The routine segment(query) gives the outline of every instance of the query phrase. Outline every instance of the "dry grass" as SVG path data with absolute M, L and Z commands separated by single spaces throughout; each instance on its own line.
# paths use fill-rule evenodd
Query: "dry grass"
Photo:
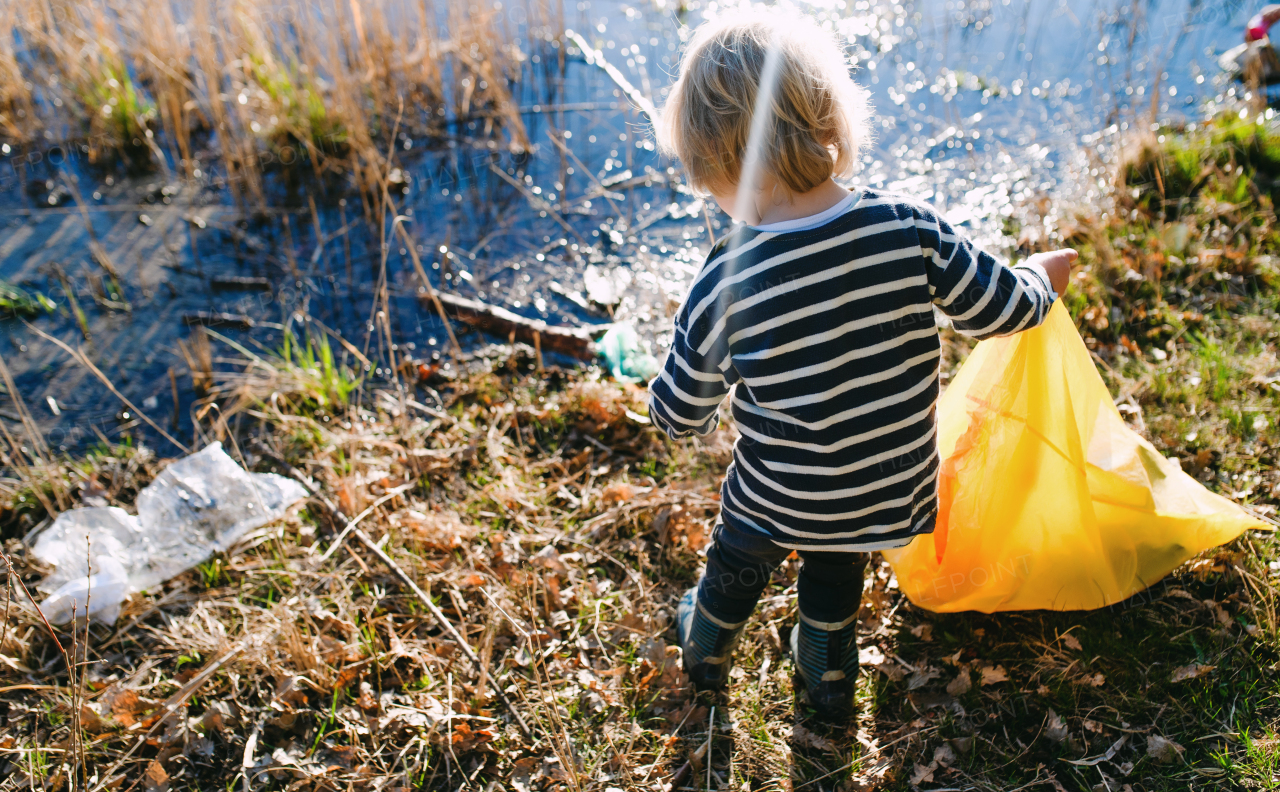
M 0 52 L 0 136 L 13 142 L 86 140 L 92 160 L 123 156 L 136 166 L 173 167 L 186 178 L 221 169 L 238 197 L 262 201 L 261 163 L 304 157 L 318 170 L 357 174 L 357 185 L 376 194 L 393 134 L 435 137 L 449 134 L 451 123 L 483 117 L 485 136 L 505 136 L 507 145 L 522 149 L 529 144 L 511 94 L 526 58 L 496 9 L 455 0 L 443 6 L 406 0 L 328 0 L 320 3 L 193 0 L 183 3 L 155 0 L 132 2 L 72 0 L 32 3 L 5 0 L 0 6 L 8 26 Z M 548 38 L 550 12 L 538 1 L 527 5 L 528 29 Z M 217 162 L 201 161 L 206 143 L 217 152 Z
M 431 597 L 483 662 L 478 674 L 409 591 L 359 543 L 332 546 L 341 524 L 314 502 L 244 540 L 239 547 L 129 602 L 114 628 L 89 630 L 83 709 L 75 710 L 65 660 L 19 590 L 10 599 L 3 685 L 38 685 L 6 693 L 8 790 L 25 781 L 53 788 L 71 775 L 60 763 L 79 710 L 88 772 L 123 788 L 316 788 L 702 789 L 811 789 L 1006 788 L 1031 783 L 1088 789 L 1102 771 L 1119 788 L 1184 789 L 1265 777 L 1267 734 L 1278 713 L 1269 666 L 1280 659 L 1266 561 L 1277 556 L 1272 541 L 1248 538 L 1193 563 L 1165 584 L 1124 606 L 1090 614 L 933 615 L 906 603 L 885 564 L 871 566 L 862 616 L 862 713 L 847 729 L 816 724 L 794 701 L 783 639 L 794 617 L 795 561 L 780 569 L 739 651 L 739 671 L 728 695 L 695 694 L 680 670 L 671 621 L 677 595 L 695 579 L 716 513 L 718 484 L 735 432 L 730 424 L 706 439 L 672 443 L 626 414 L 644 409 L 639 389 L 553 371 L 540 378 L 530 349 L 496 348 L 457 380 L 410 383 L 414 399 L 366 388 L 363 405 L 334 403 L 315 341 L 268 376 L 264 357 L 212 386 L 228 406 L 246 397 L 238 443 L 250 466 L 271 470 L 277 457 L 302 467 L 349 519 L 398 489 L 361 524 Z M 77 496 L 126 506 L 164 463 L 149 452 L 117 446 L 57 475 Z M 32 581 L 38 572 L 10 542 L 20 578 Z M 496 698 L 501 689 L 531 730 L 527 736 Z M 1064 760 L 1097 758 L 1122 740 L 1109 759 L 1083 769 Z M 1172 757 L 1147 753 L 1164 737 L 1179 744 Z M 211 434 L 227 425 L 210 412 L 203 423 Z

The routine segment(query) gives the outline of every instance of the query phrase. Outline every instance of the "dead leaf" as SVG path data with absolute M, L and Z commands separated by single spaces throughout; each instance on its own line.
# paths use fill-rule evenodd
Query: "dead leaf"
M 927 684 L 931 681 L 941 676 L 941 671 L 933 667 L 925 666 L 918 669 L 909 679 L 907 687 L 908 691 L 915 690 Z
M 1147 737 L 1147 754 L 1161 764 L 1168 764 L 1180 758 L 1184 748 L 1175 742 L 1159 735 L 1152 734 Z
M 685 531 L 687 545 L 692 550 L 696 552 L 701 550 L 709 544 L 710 540 L 705 532 L 701 523 L 694 521 L 689 524 Z
M 913 772 L 909 780 L 913 786 L 918 786 L 925 783 L 932 783 L 934 774 L 938 767 L 937 762 L 932 762 L 928 765 L 916 764 Z
M 969 691 L 972 687 L 971 671 L 967 668 L 961 668 L 956 677 L 946 685 L 946 691 L 953 696 L 960 696 Z
M 568 568 L 562 561 L 559 553 L 553 545 L 548 545 L 530 558 L 530 562 L 543 567 L 558 574 L 568 574 Z
M 326 747 L 322 756 L 322 764 L 328 767 L 334 767 L 349 770 L 354 764 L 356 757 L 356 747 L 348 745 L 335 745 Z
M 97 735 L 105 732 L 111 729 L 111 724 L 101 717 L 98 712 L 88 705 L 81 703 L 80 722 L 83 729 L 91 734 Z
M 212 759 L 216 747 L 213 741 L 207 737 L 197 734 L 189 735 L 185 746 L 183 747 L 182 752 L 186 757 L 195 757 L 206 760 Z
M 441 550 L 451 550 L 462 545 L 463 541 L 474 538 L 478 532 L 478 528 L 464 523 L 458 513 L 454 510 L 432 511 L 425 512 L 406 508 L 395 516 L 414 532 L 417 539 L 423 544 Z
M 664 719 L 672 726 L 685 722 L 691 714 L 694 708 L 697 704 L 696 700 L 690 698 L 683 706 L 669 711 L 664 714 Z
M 1074 760 L 1065 760 L 1069 763 L 1081 767 L 1095 767 L 1104 762 L 1111 761 L 1115 755 L 1127 742 L 1129 735 L 1123 735 L 1111 745 L 1105 753 L 1088 759 Z M 1086 721 L 1086 725 L 1092 721 Z
M 1069 735 L 1069 728 L 1065 721 L 1052 709 L 1049 709 L 1045 730 L 1046 737 L 1056 743 L 1060 743 L 1067 739 Z
M 1095 687 L 1100 687 L 1104 685 L 1106 680 L 1104 674 L 1099 672 L 1092 675 L 1085 675 L 1082 680 L 1083 683 Z
M 112 718 L 122 726 L 127 727 L 133 726 L 140 720 L 139 716 L 149 711 L 159 703 L 142 698 L 133 690 L 122 690 L 111 696 L 109 692 L 104 698 L 110 697 L 110 710 Z
M 432 725 L 433 721 L 427 714 L 415 709 L 397 707 L 388 709 L 379 722 L 380 730 L 395 732 L 401 729 L 413 729 L 417 728 L 424 729 Z
M 838 749 L 834 742 L 815 733 L 799 724 L 795 724 L 792 729 L 791 742 L 795 745 L 811 748 L 830 753 L 835 753 Z
M 703 722 L 707 719 L 709 711 L 705 705 L 698 704 L 696 699 L 690 699 L 687 703 L 667 716 L 667 720 L 674 726 L 682 722 L 697 723 Z
M 563 766 L 561 766 L 560 761 L 557 757 L 545 757 L 542 763 L 541 774 L 547 778 L 556 781 L 566 782 L 570 780 L 570 776 Z
M 934 774 L 939 767 L 944 767 L 955 759 L 955 752 L 945 744 L 935 751 L 933 760 L 927 765 L 916 764 L 909 780 L 913 786 L 934 782 Z M 950 759 L 945 762 L 941 760 Z
M 153 759 L 148 765 L 142 776 L 142 786 L 143 792 L 167 792 L 170 787 L 170 780 L 169 775 L 160 762 Z
M 380 706 L 372 687 L 367 681 L 361 681 L 359 688 L 359 695 L 355 702 L 356 706 L 368 716 L 375 716 L 379 714 Z
M 339 483 L 338 494 L 338 506 L 345 516 L 353 518 L 359 510 L 360 506 L 355 493 L 352 489 L 350 484 L 345 478 Z
M 515 792 L 533 792 L 533 783 L 541 773 L 541 759 L 537 757 L 524 757 L 514 762 L 510 783 Z
M 201 720 L 206 731 L 217 733 L 222 733 L 228 728 L 233 718 L 230 706 L 224 701 L 214 701 L 209 704 Z
M 979 668 L 981 679 L 981 685 L 986 686 L 1003 682 L 1008 680 L 1008 674 L 1002 665 L 993 666 L 985 665 Z
M 434 696 L 427 695 L 424 701 L 419 702 L 420 709 L 430 718 L 432 723 L 442 722 L 451 717 L 451 715 L 445 703 Z
M 943 743 L 940 747 L 936 749 L 932 761 L 941 767 L 948 767 L 958 758 L 954 749 L 947 743 Z
M 601 501 L 606 507 L 630 500 L 635 494 L 634 489 L 628 484 L 624 482 L 616 482 L 604 488 L 600 496 Z
M 1179 667 L 1174 669 L 1171 675 L 1171 682 L 1179 682 L 1191 679 L 1195 679 L 1215 669 L 1215 665 L 1210 665 L 1194 663 L 1189 665 Z
M 925 642 L 930 642 L 933 640 L 932 636 L 933 624 L 923 623 L 911 629 L 911 634 Z
M 1222 605 L 1212 600 L 1205 600 L 1203 604 L 1212 612 L 1216 620 L 1220 626 L 1227 626 L 1231 624 L 1231 619 L 1229 615 Z
M 1082 646 L 1079 640 L 1074 635 L 1067 633 L 1060 636 L 1060 641 L 1068 648 L 1074 651 L 1082 651 Z
M 963 709 L 956 701 L 954 697 L 946 693 L 938 691 L 915 691 L 908 694 L 908 699 L 918 710 L 923 711 L 937 707 L 948 709 L 959 714 L 963 714 Z
M 495 736 L 493 732 L 487 729 L 472 729 L 466 721 L 455 722 L 451 739 L 454 750 L 458 752 L 466 752 L 474 749 L 478 746 L 493 740 Z
M 876 667 L 885 677 L 891 681 L 896 682 L 903 680 L 906 676 L 906 671 L 895 663 L 891 663 L 885 662 Z
M 880 647 L 874 644 L 870 644 L 859 649 L 859 665 L 869 667 L 878 666 L 884 663 L 886 658 Z

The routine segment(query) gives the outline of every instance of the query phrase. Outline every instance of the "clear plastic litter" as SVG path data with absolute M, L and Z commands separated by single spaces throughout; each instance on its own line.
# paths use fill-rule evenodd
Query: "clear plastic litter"
M 634 327 L 627 323 L 617 323 L 597 343 L 599 354 L 605 362 L 615 380 L 626 383 L 647 382 L 659 373 L 659 364 L 655 357 L 644 347 Z
M 82 618 L 87 600 L 90 618 L 113 624 L 125 599 L 132 593 L 149 589 L 227 549 L 249 532 L 283 516 L 289 506 L 307 495 L 299 483 L 279 475 L 247 473 L 215 442 L 198 452 L 171 464 L 137 496 L 137 517 L 117 507 L 76 509 L 64 513 L 37 537 L 31 553 L 56 569 L 39 584 L 50 595 L 40 606 L 51 623 L 63 624 L 71 620 L 73 603 Z

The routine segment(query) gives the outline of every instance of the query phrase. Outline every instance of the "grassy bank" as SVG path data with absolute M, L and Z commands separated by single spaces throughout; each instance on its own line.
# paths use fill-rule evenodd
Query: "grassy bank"
M 37 152 L 55 144 L 83 146 L 91 163 L 114 165 L 122 159 L 134 169 L 156 169 L 187 179 L 218 171 L 240 198 L 263 200 L 262 163 L 307 158 L 317 171 L 354 175 L 357 187 L 371 188 L 391 149 L 453 135 L 483 135 L 520 149 L 529 144 L 512 94 L 530 54 L 521 45 L 536 49 L 560 35 L 564 21 L 541 1 L 522 5 L 519 25 L 498 9 L 458 1 L 438 5 L 386 0 L 308 3 L 294 2 L 87 2 L 29 3 L 6 0 L 0 34 L 0 137 L 5 153 Z
M 99 501 L 128 506 L 163 464 L 150 450 L 107 446 L 87 459 L 13 471 L 3 531 L 15 568 L 2 640 L 1 788 L 65 788 L 73 778 L 114 789 L 820 789 L 1159 790 L 1277 788 L 1280 643 L 1272 585 L 1280 568 L 1280 546 L 1258 533 L 1195 560 L 1134 600 L 1098 612 L 936 615 L 910 606 L 884 563 L 872 563 L 861 620 L 864 667 L 859 720 L 845 729 L 817 724 L 794 702 L 783 640 L 794 618 L 795 561 L 781 568 L 738 652 L 739 672 L 729 695 L 694 694 L 680 672 L 671 622 L 677 595 L 696 578 L 735 431 L 728 425 L 708 438 L 671 443 L 644 423 L 642 392 L 583 372 L 540 371 L 532 349 L 495 347 L 452 380 L 410 365 L 404 393 L 360 381 L 317 341 L 223 375 L 199 362 L 211 353 L 192 350 L 193 369 L 219 411 L 205 410 L 199 425 L 208 438 L 233 437 L 246 465 L 263 470 L 300 467 L 348 518 L 374 506 L 362 528 L 424 589 L 481 660 L 478 673 L 424 607 L 369 548 L 351 539 L 327 557 L 341 523 L 314 500 L 215 559 L 129 602 L 116 625 L 55 644 L 16 584 L 40 575 L 17 541 L 54 507 Z M 1240 119 L 1157 133 L 1125 157 L 1114 207 L 1061 230 L 1083 252 L 1080 270 L 1065 298 L 1128 420 L 1211 488 L 1270 516 L 1276 508 L 1274 399 L 1280 382 L 1276 345 L 1274 134 Z M 971 348 L 961 338 L 947 337 L 949 375 Z M 74 652 L 88 660 L 74 685 L 65 668 Z

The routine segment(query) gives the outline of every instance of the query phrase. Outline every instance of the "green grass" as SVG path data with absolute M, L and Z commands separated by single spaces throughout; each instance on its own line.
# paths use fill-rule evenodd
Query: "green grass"
M 252 130 L 259 136 L 280 145 L 294 141 L 320 149 L 328 154 L 345 145 L 348 135 L 342 124 L 326 107 L 326 97 L 318 82 L 309 74 L 307 67 L 296 62 L 289 66 L 281 65 L 268 56 L 253 53 L 242 60 L 246 76 L 260 88 L 267 104 L 280 115 L 271 115 L 275 125 L 267 126 L 258 125 Z
M 56 304 L 39 292 L 31 293 L 4 280 L 0 280 L 0 316 L 27 317 L 33 317 L 56 310 Z
M 100 134 L 104 134 L 122 148 L 137 148 L 143 146 L 142 138 L 149 134 L 149 127 L 156 117 L 156 106 L 138 87 L 128 71 L 120 62 L 100 64 L 101 68 L 82 89 L 81 100 L 86 109 L 93 113 L 90 127 Z
M 327 336 L 308 334 L 301 340 L 290 329 L 286 329 L 281 345 L 276 352 L 274 363 L 283 376 L 291 380 L 292 392 L 289 397 L 296 402 L 296 409 L 308 414 L 341 412 L 360 388 L 363 378 L 348 366 L 340 364 L 335 357 Z

